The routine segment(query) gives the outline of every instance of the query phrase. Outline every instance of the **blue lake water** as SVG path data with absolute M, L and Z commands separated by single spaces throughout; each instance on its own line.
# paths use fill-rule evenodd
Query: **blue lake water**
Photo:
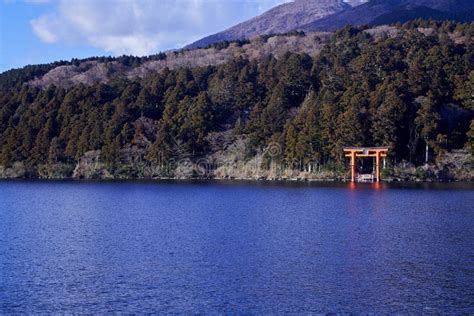
M 472 185 L 383 185 L 379 187 L 368 185 L 305 185 L 210 182 L 109 183 L 83 182 L 40 182 L 14 181 L 0 183 L 0 313 L 31 313 L 70 312 L 74 313 L 141 312 L 222 314 L 315 313 L 343 312 L 364 313 L 474 313 L 474 193 Z

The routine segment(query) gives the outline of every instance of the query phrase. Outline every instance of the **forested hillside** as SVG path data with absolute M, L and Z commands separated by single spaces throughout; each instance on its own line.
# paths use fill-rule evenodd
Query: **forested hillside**
M 31 79 L 47 72 L 53 66 L 31 66 L 18 71 L 4 73 L 0 77 L 0 175 L 39 177 L 103 177 L 142 178 L 210 176 L 223 177 L 317 177 L 325 172 L 338 173 L 345 162 L 341 146 L 391 146 L 386 175 L 408 164 L 424 165 L 425 144 L 429 144 L 431 165 L 438 163 L 457 150 L 464 150 L 464 158 L 474 149 L 474 48 L 473 44 L 474 24 L 459 24 L 416 21 L 378 32 L 348 27 L 335 32 L 331 40 L 315 56 L 290 52 L 277 58 L 271 55 L 261 60 L 238 57 L 220 65 L 159 71 L 134 79 L 118 76 L 106 83 L 88 85 L 80 84 L 65 88 L 52 85 L 41 88 L 31 85 Z M 313 34 L 311 40 L 321 41 Z
M 299 31 L 281 34 L 260 36 L 247 40 L 217 43 L 201 49 L 183 49 L 179 51 L 170 51 L 145 57 L 128 56 L 112 57 L 92 57 L 81 60 L 63 61 L 45 65 L 33 65 L 20 69 L 13 69 L 4 73 L 0 82 L 0 89 L 9 87 L 15 84 L 20 85 L 26 84 L 42 88 L 52 85 L 64 88 L 69 88 L 77 84 L 94 85 L 125 78 L 131 80 L 139 80 L 152 73 L 160 72 L 165 69 L 173 70 L 185 67 L 192 68 L 198 67 L 215 66 L 228 62 L 232 59 L 241 58 L 260 61 L 272 55 L 276 58 L 279 58 L 288 52 L 309 54 L 313 56 L 319 52 L 324 44 L 328 42 L 331 37 L 331 33 L 321 32 L 304 33 Z

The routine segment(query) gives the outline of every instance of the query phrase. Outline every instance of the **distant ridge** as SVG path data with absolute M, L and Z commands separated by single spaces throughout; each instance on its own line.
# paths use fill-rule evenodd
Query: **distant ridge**
M 452 20 L 462 22 L 470 22 L 474 20 L 474 0 L 340 0 L 296 0 L 275 7 L 260 15 L 245 22 L 241 23 L 222 32 L 208 36 L 189 45 L 185 48 L 197 48 L 204 47 L 218 42 L 248 39 L 258 35 L 279 34 L 297 30 L 302 31 L 333 31 L 348 25 L 358 26 L 367 24 L 372 25 L 378 25 L 409 21 L 417 18 L 440 20 Z
M 332 31 L 347 25 L 365 25 L 363 24 L 377 25 L 408 21 L 419 18 L 441 20 L 454 20 L 462 22 L 471 22 L 474 18 L 474 1 L 458 0 L 372 0 L 364 4 L 342 11 L 309 23 L 298 29 L 305 31 Z
M 277 6 L 258 16 L 228 29 L 222 32 L 208 36 L 189 45 L 185 48 L 201 48 L 217 42 L 247 39 L 258 35 L 275 34 L 285 33 L 296 29 L 316 20 L 335 13 L 349 9 L 353 5 L 359 4 L 366 0 L 352 0 L 349 2 L 341 0 L 297 0 Z

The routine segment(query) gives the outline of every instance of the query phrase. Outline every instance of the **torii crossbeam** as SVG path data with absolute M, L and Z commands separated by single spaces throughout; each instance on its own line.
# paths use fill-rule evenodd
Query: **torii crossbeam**
M 389 147 L 342 147 L 345 153 L 345 157 L 351 158 L 351 181 L 354 182 L 356 181 L 356 158 L 363 157 L 376 157 L 376 182 L 380 182 L 380 157 L 386 157 L 388 153 Z

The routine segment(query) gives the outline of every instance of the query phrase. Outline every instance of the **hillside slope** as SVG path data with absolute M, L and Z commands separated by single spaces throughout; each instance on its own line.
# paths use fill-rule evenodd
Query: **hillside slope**
M 166 70 L 173 70 L 185 67 L 191 68 L 220 65 L 236 58 L 261 61 L 271 55 L 278 59 L 288 52 L 297 53 L 303 53 L 313 56 L 317 55 L 323 46 L 330 40 L 332 33 L 316 32 L 305 34 L 298 33 L 254 38 L 250 41 L 230 43 L 222 43 L 206 48 L 185 50 L 178 52 L 168 52 L 146 58 L 131 57 L 125 56 L 118 58 L 94 58 L 81 61 L 77 60 L 72 63 L 64 63 L 54 66 L 47 72 L 43 71 L 27 82 L 30 85 L 42 88 L 52 85 L 59 87 L 71 87 L 78 84 L 92 85 L 100 83 L 105 83 L 118 78 L 139 79 Z M 0 77 L 0 86 L 9 76 L 9 71 Z M 10 73 L 21 72 L 21 70 L 14 70 Z M 314 41 L 316 36 L 318 40 Z

